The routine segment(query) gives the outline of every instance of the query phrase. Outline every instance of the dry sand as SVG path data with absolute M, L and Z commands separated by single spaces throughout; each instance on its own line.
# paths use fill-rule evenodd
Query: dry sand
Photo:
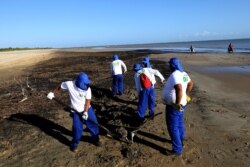
M 48 60 L 49 59 L 53 57 L 53 53 L 54 53 L 58 50 L 54 49 L 46 49 L 44 50 L 30 50 L 18 51 L 0 52 L 0 71 L 1 75 L 0 78 L 1 80 L 13 78 L 13 76 L 23 74 L 25 69 L 26 68 L 42 61 Z
M 97 148 L 86 142 L 81 143 L 81 151 L 76 154 L 70 152 L 65 141 L 70 140 L 70 136 L 52 134 L 49 128 L 53 126 L 61 133 L 63 128 L 67 135 L 71 130 L 71 124 L 70 119 L 67 114 L 62 112 L 56 105 L 49 109 L 47 108 L 53 104 L 42 104 L 44 96 L 37 99 L 41 104 L 28 100 L 23 103 L 18 103 L 22 98 L 15 100 L 11 100 L 12 104 L 7 103 L 6 96 L 11 96 L 12 91 L 2 91 L 1 96 L 1 102 L 3 109 L 1 112 L 2 117 L 0 124 L 2 128 L 0 132 L 1 141 L 0 146 L 1 151 L 0 158 L 0 166 L 248 166 L 250 162 L 250 85 L 249 87 L 250 75 L 248 69 L 250 65 L 250 55 L 244 54 L 217 54 L 213 53 L 201 54 L 170 53 L 166 54 L 151 54 L 152 64 L 166 76 L 167 76 L 165 63 L 170 57 L 175 56 L 181 58 L 184 68 L 190 75 L 195 84 L 192 94 L 192 101 L 189 106 L 185 116 L 187 136 L 183 155 L 180 157 L 168 157 L 160 152 L 163 149 L 171 149 L 171 144 L 164 139 L 170 140 L 166 130 L 164 117 L 157 117 L 154 122 L 151 122 L 139 136 L 136 143 L 128 148 L 135 149 L 134 158 L 123 156 L 122 152 L 127 146 L 117 141 L 101 137 L 104 144 L 101 148 Z M 104 59 L 99 62 L 97 57 L 94 61 L 102 64 L 87 64 L 93 67 L 101 67 L 105 68 L 96 70 L 89 67 L 75 67 L 67 69 L 65 64 L 65 74 L 71 78 L 80 70 L 92 69 L 92 76 L 96 75 L 105 77 L 105 71 L 111 56 L 111 53 L 102 53 L 84 52 L 81 50 L 63 52 L 56 50 L 42 50 L 38 51 L 26 51 L 18 52 L 0 53 L 1 65 L 1 74 L 2 82 L 8 83 L 7 80 L 13 77 L 13 69 L 24 70 L 19 73 L 21 75 L 27 73 L 27 68 L 35 63 L 40 63 L 30 68 L 29 72 L 35 73 L 43 78 L 49 77 L 49 83 L 61 82 L 55 79 L 60 75 L 60 68 L 56 68 L 60 61 L 54 58 L 62 57 L 65 58 L 75 56 L 81 56 L 83 61 L 87 61 L 83 57 L 90 56 L 101 55 Z M 104 106 L 109 109 L 115 106 L 118 110 L 136 108 L 136 107 L 126 101 L 133 87 L 128 88 L 127 94 L 121 98 L 119 102 L 110 102 L 112 106 Z M 32 105 L 36 105 L 33 110 L 34 114 L 29 113 L 33 122 L 22 115 L 22 119 L 12 113 L 8 113 L 14 105 L 20 113 L 26 113 L 26 107 Z M 219 69 L 215 72 L 210 70 L 218 67 L 238 67 L 247 68 L 245 72 L 233 72 Z M 121 52 L 124 56 L 129 58 L 124 62 L 129 63 L 129 68 L 133 66 L 134 60 L 138 62 L 141 58 L 136 59 L 136 56 L 132 58 L 127 57 L 132 55 L 143 56 L 131 52 Z M 161 87 L 157 87 L 157 111 L 164 111 L 164 106 L 161 102 Z M 46 86 L 29 96 L 36 98 L 43 93 L 48 92 L 51 86 Z M 19 122 L 11 121 L 8 116 L 19 118 Z M 55 62 L 52 66 L 48 61 L 44 65 L 41 61 L 49 60 Z M 125 83 L 133 85 L 133 79 L 128 79 Z M 40 121 L 48 124 L 48 126 L 41 125 L 36 122 Z M 125 104 L 119 107 L 121 101 L 125 101 Z M 50 115 L 50 110 L 54 111 L 55 115 Z M 33 82 L 39 83 L 39 77 Z M 28 131 L 20 131 L 21 127 Z M 97 103 L 110 104 L 102 101 Z M 5 90 L 3 84 L 0 90 Z M 20 122 L 24 122 L 30 125 L 22 124 Z M 35 108 L 40 108 L 38 113 Z M 132 76 L 132 73 L 126 77 Z M 105 89 L 109 89 L 108 85 Z M 48 71 L 48 68 L 53 69 Z

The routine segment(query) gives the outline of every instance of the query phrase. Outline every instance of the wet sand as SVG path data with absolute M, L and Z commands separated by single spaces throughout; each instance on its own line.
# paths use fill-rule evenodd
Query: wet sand
M 174 56 L 180 57 L 183 61 L 183 65 L 186 69 L 187 72 L 189 72 L 195 83 L 201 90 L 206 92 L 212 98 L 217 99 L 224 102 L 225 100 L 225 105 L 232 105 L 239 106 L 241 110 L 235 111 L 247 115 L 250 117 L 250 67 L 250 54 L 223 54 L 207 53 L 205 54 L 172 54 L 162 55 L 156 58 L 165 59 Z
M 233 54 L 235 55 L 227 54 L 217 54 L 213 53 L 207 54 L 192 54 L 194 55 L 186 54 L 181 54 L 171 54 L 158 56 L 154 56 L 158 59 L 167 59 L 172 56 L 180 57 L 183 61 L 183 65 L 190 74 L 192 77 L 192 74 L 197 85 L 210 94 L 219 97 L 231 97 L 237 101 L 248 100 L 250 97 L 250 88 L 249 84 L 250 78 L 250 54 Z M 236 98 L 240 96 L 245 98 Z

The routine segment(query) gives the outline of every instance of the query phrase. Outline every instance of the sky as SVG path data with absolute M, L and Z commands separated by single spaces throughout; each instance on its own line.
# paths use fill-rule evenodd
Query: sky
M 55 48 L 112 45 L 154 43 L 171 42 L 192 41 L 222 39 L 250 38 L 250 14 L 249 10 L 250 4 L 250 0 L 241 0 L 237 1 L 233 0 L 166 0 L 0 0 L 0 48 L 13 47 L 55 47 Z

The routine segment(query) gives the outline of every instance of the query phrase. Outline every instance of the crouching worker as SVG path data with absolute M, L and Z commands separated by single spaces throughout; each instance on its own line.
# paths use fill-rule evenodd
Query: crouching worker
M 167 127 L 172 143 L 172 151 L 166 154 L 171 155 L 181 155 L 183 150 L 183 143 L 185 136 L 184 113 L 185 107 L 186 109 L 187 102 L 191 100 L 189 96 L 190 91 L 192 90 L 193 84 L 193 83 L 188 74 L 184 71 L 178 58 L 171 58 L 169 62 L 170 68 L 172 73 L 171 74 L 165 84 L 162 97 L 163 100 L 166 105 L 166 119 Z
M 62 89 L 67 90 L 68 90 L 69 95 L 71 104 L 71 109 L 73 121 L 72 129 L 73 133 L 73 138 L 70 144 L 70 149 L 71 151 L 75 151 L 77 147 L 82 136 L 83 130 L 83 124 L 86 124 L 87 127 L 90 131 L 92 137 L 93 143 L 97 146 L 101 145 L 100 144 L 99 139 L 99 130 L 98 125 L 97 118 L 93 109 L 90 104 L 92 93 L 91 94 L 91 89 L 89 85 L 91 81 L 89 80 L 88 75 L 84 73 L 80 73 L 74 81 L 70 81 L 62 82 L 54 91 L 49 93 L 47 97 L 52 100 L 55 96 L 54 97 L 54 92 L 56 92 Z
M 152 81 L 152 75 L 154 75 L 158 76 L 161 80 L 162 84 L 164 81 L 164 77 L 158 72 L 160 71 L 150 68 L 142 68 L 140 64 L 135 64 L 133 68 L 133 69 L 135 72 L 134 79 L 136 88 L 139 98 L 138 106 L 137 110 L 138 110 L 137 114 L 139 119 L 140 124 L 141 123 L 144 121 L 145 117 L 145 113 L 148 107 L 150 111 L 150 113 L 149 114 L 152 120 L 154 118 L 155 108 L 155 94 Z

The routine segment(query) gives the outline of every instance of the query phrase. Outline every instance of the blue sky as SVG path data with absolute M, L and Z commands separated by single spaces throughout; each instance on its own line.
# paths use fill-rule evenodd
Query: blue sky
M 0 0 L 0 48 L 11 47 L 69 47 L 92 46 L 122 44 L 148 43 L 169 42 L 190 41 L 220 39 L 245 38 L 250 38 L 250 14 L 249 10 L 250 4 L 250 0 L 238 0 L 240 1 L 230 0 L 168 0 Z

